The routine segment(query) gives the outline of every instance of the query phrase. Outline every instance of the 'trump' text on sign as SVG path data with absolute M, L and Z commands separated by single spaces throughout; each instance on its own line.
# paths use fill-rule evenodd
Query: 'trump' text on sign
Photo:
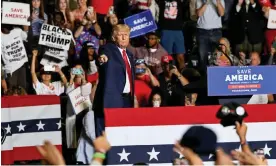
M 41 45 L 45 45 L 46 46 L 60 49 L 69 50 L 70 45 L 72 38 L 72 33 L 71 31 L 67 29 L 65 30 L 59 27 L 51 25 L 45 24 L 43 24 L 41 28 L 41 32 L 39 40 L 39 44 Z
M 150 10 L 147 10 L 147 11 L 136 14 L 131 16 L 124 19 L 125 24 L 126 24 L 131 28 L 130 37 L 131 38 L 146 34 L 147 33 L 153 31 L 157 29 L 157 26 L 151 13 Z

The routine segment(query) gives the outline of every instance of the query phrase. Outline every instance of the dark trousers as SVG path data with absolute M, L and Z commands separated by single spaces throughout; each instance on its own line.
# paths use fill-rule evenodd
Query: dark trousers
M 102 135 L 102 133 L 105 129 L 105 120 L 104 116 L 99 116 L 95 115 L 95 121 L 96 131 L 96 135 L 97 137 Z M 122 95 L 123 105 L 121 108 L 132 108 L 134 104 L 133 103 L 133 99 L 132 101 L 131 95 Z
M 14 86 L 20 86 L 26 90 L 26 68 L 24 64 L 23 66 L 22 66 L 11 74 L 8 74 L 7 77 L 6 82 L 7 80 L 8 88 L 10 88 Z
M 208 64 L 208 54 L 212 54 L 213 51 L 214 53 L 217 44 L 218 44 L 219 39 L 222 37 L 222 33 L 221 29 L 212 29 L 208 30 L 202 29 L 197 29 L 197 42 L 198 42 L 200 58 L 201 66 L 204 69 L 206 69 L 206 67 Z

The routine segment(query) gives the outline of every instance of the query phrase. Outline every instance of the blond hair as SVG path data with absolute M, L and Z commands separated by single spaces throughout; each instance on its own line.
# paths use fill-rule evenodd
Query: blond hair
M 128 25 L 124 24 L 118 24 L 114 26 L 112 32 L 112 36 L 116 36 L 116 34 L 120 31 L 124 31 L 130 33 L 130 27 Z

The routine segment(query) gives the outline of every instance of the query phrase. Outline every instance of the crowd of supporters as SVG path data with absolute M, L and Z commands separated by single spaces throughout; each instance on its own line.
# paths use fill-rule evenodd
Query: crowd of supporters
M 241 66 L 276 65 L 276 29 L 267 29 L 267 23 L 269 16 L 269 10 L 276 9 L 276 1 L 272 0 L 265 1 L 259 0 L 191 0 L 113 0 L 104 0 L 104 5 L 98 0 L 58 0 L 54 2 L 50 0 L 33 0 L 29 2 L 17 0 L 17 2 L 29 3 L 31 16 L 27 19 L 32 23 L 28 26 L 2 24 L 1 29 L 1 65 L 1 80 L 2 96 L 41 95 L 64 95 L 68 94 L 78 87 L 85 87 L 85 94 L 89 96 L 92 104 L 99 83 L 99 64 L 98 57 L 102 55 L 101 48 L 107 44 L 113 42 L 112 29 L 119 24 L 123 24 L 126 17 L 148 10 L 150 11 L 158 27 L 157 30 L 131 39 L 127 49 L 134 55 L 135 63 L 135 80 L 134 85 L 135 107 L 191 106 L 213 104 L 219 104 L 216 98 L 207 96 L 207 89 L 206 72 L 208 66 Z M 43 24 L 53 25 L 72 32 L 72 40 L 69 50 L 60 49 L 38 44 Z M 7 57 L 11 54 L 8 46 L 17 37 L 23 45 L 19 52 L 27 55 L 16 63 L 9 61 Z M 273 94 L 266 94 L 267 103 L 274 103 Z M 191 155 L 191 162 L 196 161 L 197 155 L 186 152 Z M 248 155 L 253 157 L 250 151 L 237 155 Z M 56 55 L 56 57 L 48 56 L 49 52 Z M 92 140 L 96 137 L 92 135 Z M 218 152 L 218 156 L 223 155 Z M 49 66 L 53 69 L 48 70 Z

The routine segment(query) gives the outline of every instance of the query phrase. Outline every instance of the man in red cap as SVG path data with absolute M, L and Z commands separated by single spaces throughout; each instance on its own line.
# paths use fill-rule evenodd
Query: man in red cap
M 177 89 L 178 89 L 182 86 L 184 86 L 188 84 L 189 83 L 187 79 L 184 77 L 182 75 L 178 70 L 174 64 L 174 61 L 172 56 L 170 55 L 163 55 L 161 59 L 161 64 L 163 71 L 162 73 L 158 75 L 158 78 L 160 85 L 161 90 L 163 91 L 166 104 L 166 105 L 170 106 L 174 106 L 177 104 L 173 101 L 175 101 L 175 97 L 177 94 Z

